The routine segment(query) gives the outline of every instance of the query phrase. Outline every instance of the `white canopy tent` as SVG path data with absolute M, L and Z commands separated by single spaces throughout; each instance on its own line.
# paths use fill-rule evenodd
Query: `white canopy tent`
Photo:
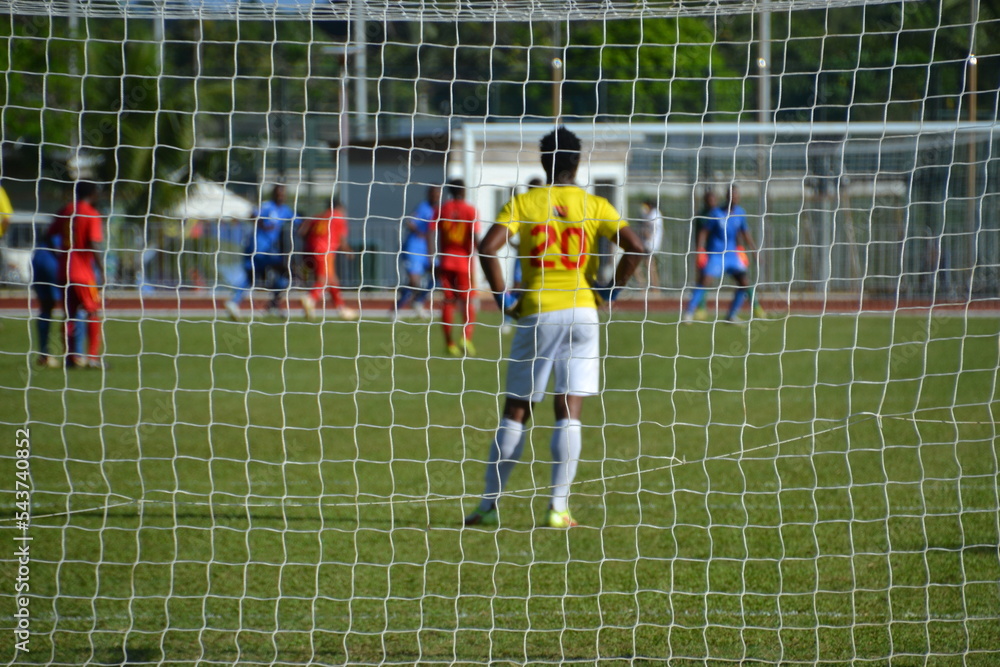
M 188 188 L 185 198 L 172 207 L 168 213 L 168 217 L 182 219 L 216 220 L 227 219 L 248 219 L 252 217 L 256 207 L 252 202 L 217 183 L 205 181 L 197 181 Z

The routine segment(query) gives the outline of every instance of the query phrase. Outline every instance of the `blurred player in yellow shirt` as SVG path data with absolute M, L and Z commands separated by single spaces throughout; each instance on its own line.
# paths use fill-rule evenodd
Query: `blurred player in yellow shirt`
M 597 307 L 599 301 L 612 302 L 634 272 L 644 251 L 642 242 L 607 199 L 590 194 L 574 184 L 580 158 L 580 138 L 562 126 L 540 140 L 541 160 L 548 183 L 515 197 L 505 206 L 479 246 L 480 260 L 494 297 L 504 312 L 520 318 L 507 369 L 506 401 L 499 429 L 490 450 L 484 493 L 479 507 L 466 517 L 465 526 L 498 524 L 496 504 L 506 482 L 523 451 L 527 421 L 531 418 L 533 406 L 544 398 L 550 375 L 555 375 L 555 427 L 550 444 L 553 461 L 551 501 L 543 525 L 564 529 L 577 525 L 568 509 L 569 490 L 576 473 L 582 447 L 582 398 L 598 394 L 600 383 L 599 329 Z M 612 285 L 597 285 L 598 241 L 604 236 L 626 250 Z M 522 268 L 522 289 L 518 295 L 507 292 L 497 252 L 518 235 L 518 255 Z
M 1 239 L 4 235 L 10 222 L 10 219 L 13 213 L 13 209 L 8 196 L 4 188 L 0 185 L 0 237 Z

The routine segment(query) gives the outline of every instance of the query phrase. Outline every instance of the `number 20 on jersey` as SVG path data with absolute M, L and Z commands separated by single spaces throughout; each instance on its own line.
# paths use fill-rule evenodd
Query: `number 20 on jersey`
M 531 234 L 532 239 L 538 239 L 537 244 L 532 248 L 530 261 L 532 266 L 543 268 L 556 268 L 558 263 L 568 270 L 575 270 L 583 266 L 587 258 L 587 238 L 583 227 L 567 227 L 561 230 L 556 226 L 549 224 L 542 224 L 533 226 Z

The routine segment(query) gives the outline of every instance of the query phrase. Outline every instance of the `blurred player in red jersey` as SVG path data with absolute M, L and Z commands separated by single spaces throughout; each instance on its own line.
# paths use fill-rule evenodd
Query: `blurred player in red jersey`
M 348 230 L 345 212 L 338 197 L 333 197 L 332 206 L 319 217 L 306 219 L 298 231 L 305 241 L 306 265 L 314 272 L 314 285 L 310 293 L 302 298 L 302 304 L 307 318 L 311 321 L 316 320 L 316 307 L 323 302 L 324 292 L 329 294 L 331 303 L 342 319 L 354 320 L 359 316 L 357 311 L 345 306 L 339 287 L 339 279 L 336 273 L 335 260 L 336 254 L 339 249 L 347 246 Z
M 437 271 L 438 283 L 444 293 L 445 300 L 442 309 L 442 321 L 447 351 L 451 356 L 474 355 L 476 350 L 471 342 L 475 318 L 475 308 L 472 298 L 472 284 L 473 256 L 479 227 L 478 214 L 475 208 L 465 200 L 465 184 L 460 178 L 448 182 L 447 189 L 450 199 L 441 205 L 437 221 L 432 228 L 430 236 L 434 245 L 430 254 L 437 258 Z M 464 318 L 463 334 L 458 344 L 452 338 L 452 324 L 456 306 L 461 306 Z
M 95 207 L 100 192 L 95 182 L 79 181 L 75 185 L 74 201 L 65 205 L 55 216 L 47 234 L 49 238 L 59 238 L 66 258 L 59 268 L 61 281 L 65 286 L 65 308 L 67 317 L 65 329 L 66 351 L 66 364 L 67 368 L 82 367 L 102 368 L 103 364 L 100 355 L 102 336 L 101 308 L 102 300 L 98 285 L 104 283 L 104 271 L 102 257 L 105 247 L 101 216 Z M 79 338 L 75 332 L 85 321 L 89 349 L 85 357 L 75 343 Z

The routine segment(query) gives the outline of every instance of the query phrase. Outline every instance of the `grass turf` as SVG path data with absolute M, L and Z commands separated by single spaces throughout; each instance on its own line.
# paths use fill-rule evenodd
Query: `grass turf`
M 586 404 L 583 457 L 570 505 L 582 526 L 569 532 L 535 527 L 546 505 L 552 401 L 540 405 L 528 447 L 502 506 L 500 530 L 462 530 L 460 521 L 482 488 L 483 465 L 502 398 L 501 336 L 491 316 L 477 331 L 478 358 L 446 359 L 438 328 L 416 323 L 241 324 L 203 320 L 113 320 L 107 324 L 108 372 L 31 369 L 29 323 L 7 319 L 0 343 L 0 419 L 11 442 L 16 428 L 30 425 L 32 453 L 31 653 L 17 656 L 19 662 L 78 664 L 548 662 L 765 662 L 911 664 L 995 664 L 1000 646 L 997 401 L 998 324 L 995 319 L 797 316 L 745 326 L 676 323 L 622 312 L 605 329 L 604 392 Z M 0 660 L 13 660 L 13 566 L 9 560 L 0 573 L 4 613 Z M 3 453 L 4 496 L 13 507 L 14 463 L 11 445 Z M 8 520 L 0 536 L 14 537 Z

